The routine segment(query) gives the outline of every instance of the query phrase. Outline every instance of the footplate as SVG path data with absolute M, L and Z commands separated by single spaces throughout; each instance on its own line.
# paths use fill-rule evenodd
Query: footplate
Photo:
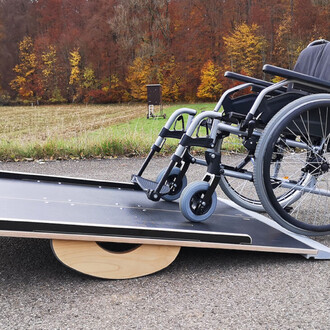
M 151 191 L 155 191 L 158 184 L 158 183 L 144 178 L 140 176 L 134 175 L 132 175 L 131 180 L 131 182 L 135 183 L 141 187 L 141 189 L 147 192 Z M 167 186 L 163 186 L 160 191 L 160 195 L 164 195 L 169 193 L 170 192 L 170 188 Z

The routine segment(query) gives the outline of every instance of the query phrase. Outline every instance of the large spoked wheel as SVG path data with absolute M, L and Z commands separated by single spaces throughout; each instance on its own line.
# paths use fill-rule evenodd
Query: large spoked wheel
M 162 196 L 162 199 L 166 201 L 172 201 L 176 200 L 180 197 L 182 192 L 187 185 L 187 179 L 185 175 L 183 176 L 181 180 L 177 179 L 181 171 L 178 167 L 174 167 L 171 172 L 166 181 L 165 184 L 171 188 L 171 191 L 167 194 Z M 156 180 L 156 182 L 160 182 L 167 169 L 168 168 L 164 168 L 159 174 Z
M 253 179 L 254 155 L 249 155 L 248 150 L 243 145 L 243 139 L 235 134 L 231 134 L 227 137 L 224 137 L 221 141 L 221 147 L 222 163 L 226 165 L 231 170 L 227 170 L 223 176 L 222 174 L 219 183 L 220 187 L 227 197 L 237 204 L 246 209 L 258 212 L 265 211 L 260 201 L 254 186 Z
M 330 94 L 318 94 L 304 97 L 287 105 L 269 122 L 257 147 L 255 173 L 255 185 L 260 199 L 269 215 L 282 226 L 296 233 L 307 235 L 323 235 L 330 234 L 330 98 Z M 286 193 L 291 194 L 290 203 L 281 203 L 279 197 Z M 281 166 L 276 169 L 276 161 L 281 158 Z
M 205 194 L 209 187 L 208 183 L 204 181 L 199 182 L 194 182 L 187 186 L 182 193 L 180 200 L 180 209 L 182 213 L 189 221 L 196 222 L 200 222 L 204 221 L 210 217 L 214 213 L 217 203 L 217 199 L 216 192 L 213 193 L 211 198 L 208 202 L 204 203 L 202 200 Z

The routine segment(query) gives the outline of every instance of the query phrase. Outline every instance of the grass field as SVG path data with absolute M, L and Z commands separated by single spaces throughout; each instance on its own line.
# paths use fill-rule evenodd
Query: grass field
M 28 107 L 0 107 L 0 160 L 45 159 L 59 159 L 76 158 L 130 156 L 147 154 L 158 133 L 167 120 L 162 118 L 152 119 L 146 119 L 147 106 L 143 104 L 128 104 L 124 105 L 68 105 Z M 214 104 L 202 104 L 169 106 L 164 108 L 167 118 L 175 110 L 181 107 L 189 107 L 199 110 L 213 110 Z M 171 152 L 178 141 L 169 141 L 163 152 Z

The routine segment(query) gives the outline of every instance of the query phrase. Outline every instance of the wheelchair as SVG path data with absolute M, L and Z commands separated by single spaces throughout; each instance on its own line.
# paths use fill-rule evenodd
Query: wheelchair
M 330 43 L 325 40 L 317 40 L 304 49 L 300 55 L 293 71 L 269 65 L 262 67 L 265 73 L 282 77 L 283 81 L 273 83 L 231 72 L 224 73 L 226 77 L 240 81 L 242 84 L 228 90 L 223 94 L 213 111 L 206 111 L 199 114 L 193 109 L 179 109 L 170 117 L 138 174 L 132 176 L 132 181 L 146 191 L 148 198 L 154 201 L 162 199 L 172 201 L 180 198 L 179 204 L 181 212 L 191 222 L 203 222 L 211 216 L 216 208 L 217 200 L 215 189 L 219 185 L 228 197 L 241 206 L 254 211 L 265 211 L 277 222 L 284 227 L 296 233 L 306 235 L 325 235 L 330 233 L 330 204 L 328 198 L 330 193 Z M 142 178 L 143 173 L 154 153 L 160 150 L 166 138 L 178 138 L 179 143 L 167 168 L 162 170 L 155 182 Z M 190 165 L 195 163 L 207 166 L 207 171 L 202 180 L 187 185 L 186 173 Z M 224 160 L 226 143 L 234 143 L 240 151 L 236 164 L 226 164 Z M 191 147 L 199 147 L 205 149 L 205 160 L 197 159 L 190 154 Z M 232 97 L 235 93 L 247 89 L 252 91 L 244 96 Z M 172 124 L 175 128 L 178 121 L 182 121 L 181 131 L 170 130 Z M 205 127 L 206 135 L 201 137 L 199 133 L 201 127 Z M 187 125 L 184 125 L 183 114 L 188 114 Z

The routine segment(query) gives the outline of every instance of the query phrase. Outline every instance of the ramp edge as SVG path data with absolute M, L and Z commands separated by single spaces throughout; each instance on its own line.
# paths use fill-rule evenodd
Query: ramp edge
M 20 232 L 0 231 L 0 236 L 22 238 L 50 239 L 65 240 L 88 241 L 110 242 L 119 243 L 141 244 L 152 245 L 162 245 L 186 247 L 197 248 L 225 249 L 232 250 L 252 251 L 259 252 L 266 252 L 307 255 L 311 257 L 315 257 L 318 251 L 314 249 L 310 249 L 278 247 L 243 244 L 217 243 L 212 243 L 196 241 L 187 241 L 152 239 L 151 238 L 147 239 L 131 237 L 101 236 L 70 234 L 44 233 L 40 232 Z
M 314 253 L 303 253 L 299 252 L 296 254 L 300 254 L 307 259 L 313 258 L 314 259 L 326 260 L 330 260 L 330 248 L 306 236 L 301 235 L 291 232 L 284 228 L 274 221 L 258 213 L 244 209 L 233 202 L 229 200 L 223 199 L 218 198 L 218 200 L 254 218 L 261 222 L 262 222 L 271 227 L 276 229 L 293 238 L 311 247 L 311 249 L 315 251 Z

